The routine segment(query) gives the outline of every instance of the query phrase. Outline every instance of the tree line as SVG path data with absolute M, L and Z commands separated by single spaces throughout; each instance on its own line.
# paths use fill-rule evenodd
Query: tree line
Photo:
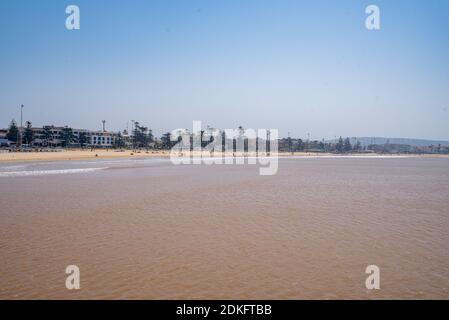
M 180 136 L 176 141 L 172 141 L 172 136 L 170 132 L 164 133 L 158 142 L 154 137 L 152 130 L 136 121 L 132 131 L 132 138 L 127 138 L 120 132 L 115 135 L 113 146 L 119 148 L 123 148 L 130 145 L 133 149 L 144 148 L 149 148 L 151 144 L 155 149 L 164 149 L 169 150 L 177 143 L 182 140 Z M 301 139 L 280 139 L 280 143 L 287 141 L 288 146 L 288 150 L 285 150 L 285 143 L 283 151 L 293 151 L 291 152 L 310 150 L 321 150 L 327 152 L 338 152 L 340 153 L 363 150 L 359 142 L 352 145 L 349 138 L 344 139 L 341 137 L 334 143 L 319 141 L 304 141 Z M 22 138 L 16 122 L 12 120 L 8 129 L 7 138 L 9 141 L 21 144 L 31 145 L 35 139 L 31 121 L 26 121 L 22 136 Z M 71 127 L 63 127 L 58 139 L 62 147 L 67 147 L 73 144 L 77 144 L 82 148 L 90 144 L 90 140 L 88 134 L 82 131 L 76 136 Z M 53 139 L 52 126 L 43 126 L 42 136 L 43 146 L 48 147 Z M 231 142 L 233 151 L 237 151 L 237 139 L 243 139 L 244 150 L 248 150 L 248 139 L 244 137 L 244 129 L 240 126 L 238 129 L 238 137 Z M 213 141 L 214 137 L 205 138 L 206 131 L 202 130 L 200 134 L 202 147 L 204 147 Z M 223 148 L 231 143 L 227 139 L 224 131 L 221 131 L 219 136 L 222 141 Z M 193 146 L 193 134 L 190 134 L 191 146 Z M 258 150 L 259 139 L 256 139 L 256 147 Z M 265 149 L 268 151 L 270 147 L 268 142 Z M 23 141 L 19 141 L 21 137 Z
M 177 143 L 181 141 L 180 135 L 176 141 L 172 141 L 172 134 L 169 132 L 163 133 L 160 139 L 155 139 L 152 130 L 148 127 L 135 122 L 130 137 L 125 130 L 114 135 L 114 140 L 111 147 L 120 148 L 124 148 L 128 147 L 134 149 L 149 148 L 169 150 Z M 358 141 L 352 144 L 350 138 L 346 138 L 340 137 L 334 141 L 326 141 L 294 139 L 290 138 L 285 138 L 279 139 L 279 151 L 290 152 L 312 151 L 321 152 L 329 152 L 342 153 L 359 152 L 367 149 Z M 22 135 L 16 122 L 12 120 L 9 126 L 6 138 L 10 141 L 19 144 L 24 144 L 31 145 L 35 139 L 31 121 L 26 121 Z M 63 147 L 67 147 L 75 144 L 83 148 L 91 143 L 88 133 L 82 131 L 75 135 L 73 129 L 67 126 L 63 128 L 58 136 L 58 144 Z M 224 131 L 220 131 L 219 139 L 222 139 L 223 152 L 225 147 L 235 152 L 237 148 L 237 141 L 242 138 L 245 152 L 247 151 L 249 140 L 244 136 L 245 130 L 240 126 L 237 131 L 237 136 L 232 142 L 226 136 Z M 43 127 L 41 136 L 42 146 L 47 147 L 52 146 L 52 141 L 54 138 L 51 125 Z M 203 148 L 215 139 L 207 135 L 209 133 L 203 130 L 201 133 L 201 144 Z M 193 146 L 193 139 L 194 135 L 190 133 L 190 138 L 191 146 Z M 259 138 L 255 141 L 257 150 L 259 150 Z M 268 142 L 265 149 L 269 151 L 270 146 Z
M 15 143 L 31 145 L 35 139 L 35 135 L 32 129 L 32 124 L 30 121 L 26 121 L 22 135 L 15 120 L 13 119 L 10 124 L 6 136 L 8 140 Z M 75 135 L 73 129 L 67 126 L 62 128 L 61 133 L 58 135 L 58 139 L 62 147 L 67 147 L 73 144 L 78 144 L 82 147 L 89 145 L 90 141 L 88 134 L 82 130 L 78 135 Z M 134 128 L 132 134 L 132 148 L 148 148 L 154 141 L 154 137 L 151 129 L 140 124 L 139 122 L 135 122 Z M 51 145 L 51 141 L 55 138 L 52 132 L 52 127 L 48 126 L 43 126 L 42 136 L 43 144 L 46 148 Z M 123 134 L 120 132 L 115 135 L 114 143 L 113 146 L 121 148 L 126 146 L 126 142 Z
M 295 152 L 308 151 L 312 150 L 314 151 L 343 153 L 356 152 L 362 151 L 363 147 L 358 140 L 355 144 L 351 144 L 350 138 L 346 137 L 347 138 L 340 137 L 339 139 L 333 142 L 320 141 L 316 140 L 309 141 L 305 141 L 301 139 L 297 139 L 287 138 L 281 139 L 282 146 L 280 147 L 281 151 L 288 151 Z

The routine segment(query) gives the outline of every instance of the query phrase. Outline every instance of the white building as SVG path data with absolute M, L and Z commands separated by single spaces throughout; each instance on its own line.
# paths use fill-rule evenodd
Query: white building
M 107 132 L 98 131 L 96 132 L 91 132 L 89 133 L 90 141 L 90 145 L 94 146 L 109 147 L 113 146 L 115 143 L 117 137 L 117 133 Z
M 72 129 L 73 136 L 73 140 L 68 146 L 80 146 L 82 143 L 84 146 L 107 147 L 111 147 L 115 144 L 118 134 L 118 133 L 104 131 L 94 131 L 83 129 Z M 32 128 L 34 136 L 33 146 L 41 146 L 58 147 L 63 145 L 63 132 L 67 127 L 45 126 L 41 128 Z

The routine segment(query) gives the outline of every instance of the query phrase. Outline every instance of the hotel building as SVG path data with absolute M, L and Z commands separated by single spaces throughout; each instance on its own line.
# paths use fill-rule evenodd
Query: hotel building
M 69 144 L 75 146 L 79 146 L 81 141 L 80 137 L 84 134 L 85 138 L 85 145 L 89 146 L 102 147 L 111 147 L 115 144 L 118 134 L 119 133 L 104 131 L 94 131 L 83 129 L 72 129 L 73 135 L 73 141 Z M 62 146 L 62 140 L 64 127 L 49 126 L 45 126 L 41 128 L 32 128 L 33 132 L 33 141 L 32 146 L 41 146 L 58 147 Z M 47 129 L 50 133 L 50 138 L 45 140 L 45 132 Z

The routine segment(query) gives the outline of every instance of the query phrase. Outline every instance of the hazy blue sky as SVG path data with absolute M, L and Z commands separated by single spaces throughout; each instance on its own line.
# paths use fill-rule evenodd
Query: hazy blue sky
M 107 120 L 107 128 L 115 130 L 125 128 L 128 120 L 135 119 L 151 127 L 158 136 L 162 131 L 183 127 L 191 128 L 193 119 L 216 127 L 233 128 L 239 125 L 254 128 L 279 128 L 281 134 L 305 137 L 309 131 L 312 138 L 332 138 L 336 136 L 378 136 L 449 139 L 449 0 L 398 1 L 358 0 L 301 1 L 271 0 L 150 0 L 146 1 L 52 0 L 0 0 L 0 127 L 6 127 L 12 118 L 20 119 L 19 104 L 25 104 L 25 119 L 36 125 L 53 124 L 100 129 L 102 119 Z M 365 7 L 374 3 L 381 8 L 381 31 L 368 31 L 365 27 Z M 81 30 L 69 31 L 65 28 L 65 7 L 76 3 L 81 9 Z

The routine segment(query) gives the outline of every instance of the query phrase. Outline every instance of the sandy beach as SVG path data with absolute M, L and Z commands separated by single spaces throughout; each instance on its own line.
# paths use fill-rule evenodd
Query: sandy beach
M 95 151 L 78 149 L 76 150 L 63 150 L 51 152 L 47 151 L 39 152 L 0 152 L 0 162 L 11 162 L 34 161 L 73 160 L 105 159 L 117 158 L 140 157 L 165 157 L 169 156 L 169 151 L 139 151 L 135 152 L 128 150 L 93 150 Z
M 46 151 L 42 151 L 38 152 L 34 151 L 30 152 L 10 152 L 6 151 L 0 152 L 0 162 L 15 162 L 38 161 L 76 160 L 102 159 L 125 158 L 136 157 L 134 158 L 153 157 L 170 157 L 170 151 L 164 150 L 151 150 L 147 151 L 143 150 L 138 151 L 126 150 L 94 150 L 68 149 L 70 150 Z M 302 152 L 296 152 L 292 153 L 288 152 L 282 152 L 278 153 L 273 153 L 270 155 L 283 157 L 288 156 L 306 156 L 315 157 L 338 156 L 338 154 L 326 153 Z M 425 155 L 409 154 L 395 154 L 394 156 L 423 157 L 449 157 L 449 155 L 445 155 L 429 154 Z M 372 157 L 379 156 L 379 154 L 371 153 L 355 153 L 353 154 L 345 154 L 341 156 L 374 156 Z M 234 156 L 255 156 L 255 154 L 246 154 L 238 153 Z M 232 156 L 232 153 L 226 153 L 225 156 Z M 200 156 L 200 153 L 194 153 L 194 156 Z M 220 156 L 220 153 L 215 153 L 215 156 Z M 382 156 L 390 156 L 387 154 L 382 154 Z M 183 154 L 183 156 L 189 156 L 189 154 Z

